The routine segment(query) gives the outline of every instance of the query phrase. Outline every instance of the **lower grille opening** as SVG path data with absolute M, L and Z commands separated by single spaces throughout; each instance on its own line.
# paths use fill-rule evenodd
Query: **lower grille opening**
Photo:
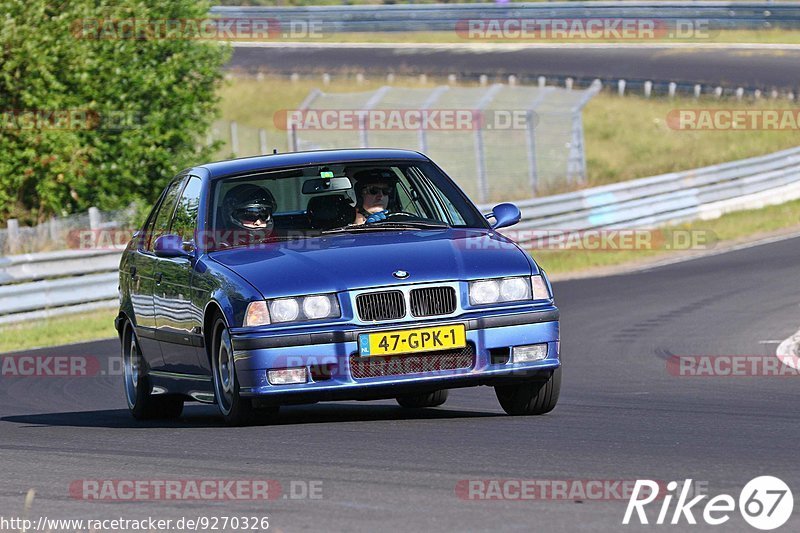
M 338 367 L 337 363 L 324 363 L 320 364 L 315 364 L 309 365 L 309 369 L 312 380 L 315 382 L 330 380 L 337 371 Z
M 501 348 L 493 348 L 488 350 L 491 364 L 507 364 L 510 359 L 510 347 L 503 347 Z
M 445 370 L 466 369 L 473 367 L 475 358 L 474 347 L 473 343 L 468 343 L 466 347 L 458 349 L 405 355 L 361 357 L 356 353 L 352 354 L 349 361 L 351 374 L 354 379 L 361 379 L 388 376 L 441 371 Z

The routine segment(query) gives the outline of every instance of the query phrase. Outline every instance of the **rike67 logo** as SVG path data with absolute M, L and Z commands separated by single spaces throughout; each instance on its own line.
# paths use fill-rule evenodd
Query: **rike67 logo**
M 737 506 L 737 501 L 732 495 L 722 494 L 712 497 L 704 502 L 708 495 L 702 494 L 689 499 L 692 480 L 688 479 L 681 485 L 674 480 L 666 484 L 666 492 L 662 493 L 663 484 L 650 480 L 637 480 L 627 506 L 622 523 L 627 526 L 632 521 L 645 525 L 651 523 L 653 511 L 658 508 L 658 515 L 653 523 L 659 525 L 668 524 L 697 524 L 697 513 L 707 525 L 722 525 L 729 521 Z M 785 524 L 791 516 L 793 509 L 793 497 L 791 489 L 781 479 L 771 476 L 760 476 L 749 481 L 740 492 L 738 499 L 738 507 L 742 517 L 750 526 L 760 530 L 773 530 Z M 661 506 L 657 504 L 648 509 L 652 513 L 649 518 L 644 508 L 658 499 Z M 674 500 L 675 506 L 671 508 Z

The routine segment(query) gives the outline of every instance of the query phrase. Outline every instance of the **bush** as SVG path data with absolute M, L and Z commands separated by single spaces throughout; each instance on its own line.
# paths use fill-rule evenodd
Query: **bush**
M 200 148 L 210 123 L 215 119 L 222 65 L 227 61 L 230 49 L 216 42 L 186 39 L 145 39 L 88 38 L 81 30 L 95 20 L 136 19 L 198 19 L 207 17 L 208 5 L 190 0 L 122 0 L 75 0 L 63 3 L 44 0 L 0 0 L 0 151 L 0 219 L 16 217 L 28 222 L 41 221 L 53 214 L 63 215 L 96 206 L 104 210 L 118 209 L 136 200 L 152 202 L 172 175 L 181 169 L 211 156 L 208 148 Z

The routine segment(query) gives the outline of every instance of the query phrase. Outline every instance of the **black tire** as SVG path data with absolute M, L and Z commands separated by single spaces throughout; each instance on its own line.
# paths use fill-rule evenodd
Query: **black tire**
M 226 424 L 230 426 L 240 426 L 269 423 L 278 414 L 279 406 L 274 405 L 259 409 L 255 408 L 252 399 L 240 397 L 238 378 L 233 360 L 233 350 L 227 327 L 223 319 L 219 316 L 215 319 L 212 331 L 213 339 L 211 355 L 212 369 L 215 398 L 220 412 Z
M 183 411 L 184 401 L 180 396 L 168 395 L 153 395 L 150 380 L 145 371 L 145 365 L 134 330 L 130 323 L 126 321 L 123 328 L 122 341 L 123 376 L 126 399 L 130 411 L 133 417 L 138 420 L 163 419 L 174 419 L 180 417 Z
M 440 406 L 446 402 L 448 395 L 448 390 L 444 389 L 429 393 L 401 396 L 396 398 L 397 403 L 402 407 L 407 408 L 424 408 Z
M 508 415 L 541 415 L 552 411 L 557 404 L 560 392 L 561 380 L 561 367 L 558 367 L 546 381 L 537 380 L 511 385 L 495 386 L 496 395 L 501 406 Z

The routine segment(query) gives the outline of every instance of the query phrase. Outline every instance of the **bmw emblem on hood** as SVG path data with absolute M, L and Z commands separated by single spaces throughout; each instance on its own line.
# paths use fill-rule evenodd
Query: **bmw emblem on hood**
M 393 276 L 396 278 L 401 279 L 405 279 L 409 277 L 409 273 L 407 271 L 401 270 L 397 270 L 393 272 Z

